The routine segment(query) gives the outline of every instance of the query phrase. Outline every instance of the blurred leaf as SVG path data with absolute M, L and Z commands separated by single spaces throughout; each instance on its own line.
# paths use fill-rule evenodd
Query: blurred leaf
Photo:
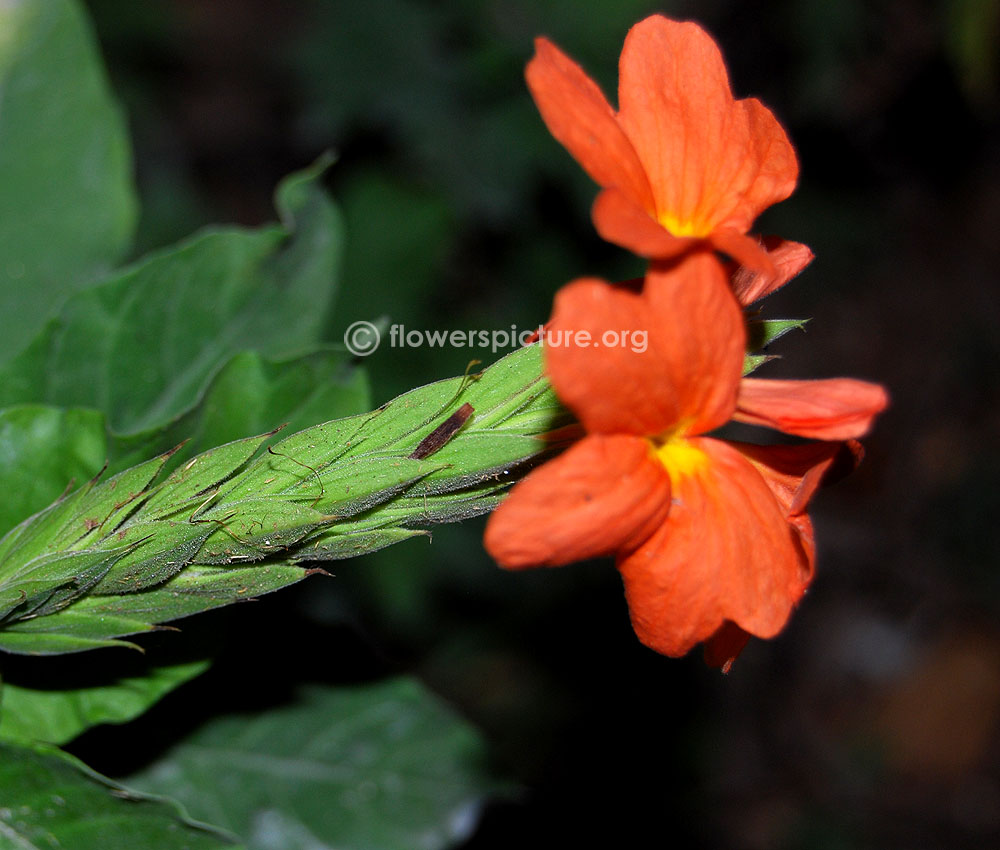
M 563 153 L 544 131 L 523 81 L 523 66 L 530 56 L 533 36 L 543 33 L 552 37 L 589 68 L 602 68 L 602 62 L 586 60 L 600 57 L 612 69 L 629 25 L 657 6 L 647 0 L 589 3 L 583 15 L 574 0 L 498 4 L 476 0 L 455 4 L 420 4 L 397 0 L 383 0 L 376 6 L 358 6 L 344 0 L 310 0 L 304 4 L 308 24 L 302 27 L 291 59 L 307 104 L 303 127 L 314 144 L 347 136 L 357 127 L 381 133 L 407 174 L 428 180 L 459 215 L 463 224 L 487 222 L 506 226 L 524 216 L 531 199 L 529 185 L 541 161 L 562 162 Z
M 118 261 L 130 245 L 138 209 L 131 177 L 131 157 L 125 122 L 111 95 L 93 36 L 78 3 L 67 0 L 21 0 L 0 4 L 0 223 L 0 314 L 4 321 L 0 342 L 0 363 L 19 351 L 57 309 L 62 299 Z
M 46 848 L 100 848 L 107 850 L 203 850 L 234 846 L 232 841 L 183 819 L 172 804 L 131 793 L 85 769 L 69 757 L 49 748 L 27 748 L 0 744 L 0 846 L 14 850 L 30 850 Z
M 5 492 L 0 502 L 0 534 L 5 532 L 27 516 L 55 500 L 74 483 L 86 481 L 99 471 L 107 455 L 104 418 L 99 412 L 78 409 L 66 410 L 31 405 L 0 410 L 0 478 Z
M 957 67 L 961 83 L 968 97 L 988 115 L 987 110 L 994 109 L 998 96 L 998 69 L 1000 65 L 997 54 L 997 43 L 1000 36 L 1000 2 L 996 0 L 948 0 L 942 5 L 945 17 L 945 45 L 953 62 Z
M 440 197 L 414 185 L 373 172 L 363 172 L 341 189 L 347 236 L 343 272 L 343 284 L 331 326 L 338 340 L 347 326 L 358 320 L 374 321 L 385 316 L 390 323 L 409 323 L 411 327 L 438 327 L 442 314 L 435 301 L 447 273 L 447 260 L 452 250 L 456 226 L 447 204 Z M 436 374 L 429 366 L 434 353 L 425 349 L 410 349 L 403 358 L 394 350 L 365 360 L 383 399 L 398 394 Z M 390 241 L 385 238 L 386 231 L 395 234 Z
M 196 818 L 210 820 L 240 836 L 252 850 L 312 850 L 323 847 L 364 850 L 429 850 L 451 846 L 471 834 L 484 798 L 501 787 L 484 771 L 485 747 L 477 732 L 414 680 L 402 678 L 371 685 L 335 688 L 303 688 L 296 703 L 254 717 L 228 716 L 211 721 L 128 782 L 141 789 L 174 797 Z
M 201 407 L 199 427 L 189 433 L 193 444 L 205 448 L 221 444 L 249 434 L 260 433 L 284 424 L 286 431 L 294 432 L 318 423 L 357 414 L 371 406 L 365 371 L 354 364 L 345 352 L 319 351 L 291 361 L 268 360 L 255 352 L 242 352 L 227 363 L 216 377 Z
M 157 667 L 148 664 L 142 674 L 119 679 L 110 683 L 61 689 L 32 687 L 5 681 L 0 690 L 0 739 L 17 743 L 45 742 L 58 745 L 68 742 L 90 727 L 102 723 L 124 723 L 138 716 L 168 692 L 201 673 L 209 666 L 209 661 L 196 661 Z
M 377 6 L 359 6 L 340 0 L 307 0 L 308 25 L 301 28 L 302 42 L 297 48 L 302 84 L 311 103 L 313 114 L 307 116 L 307 123 L 315 126 L 315 134 L 327 138 L 341 137 L 346 125 L 361 118 L 366 122 L 387 120 L 397 124 L 420 113 L 440 110 L 439 100 L 450 100 L 448 65 L 439 54 L 440 39 L 436 37 L 440 22 L 449 18 L 441 9 L 409 3 L 404 0 L 382 0 Z
M 235 229 L 206 231 L 178 247 L 159 252 L 102 284 L 72 296 L 55 319 L 22 354 L 0 371 L 0 405 L 33 402 L 98 408 L 107 414 L 112 431 L 128 434 L 159 428 L 192 408 L 222 365 L 240 350 L 254 350 L 268 356 L 286 356 L 312 348 L 318 341 L 332 295 L 340 249 L 340 216 L 317 182 L 326 160 L 285 180 L 277 190 L 277 203 L 284 225 L 252 230 Z
M 363 172 L 352 180 L 341 193 L 348 236 L 343 275 L 345 284 L 338 300 L 336 327 L 342 329 L 358 319 L 370 320 L 384 313 L 396 321 L 401 316 L 428 320 L 436 316 L 429 303 L 450 252 L 455 224 L 447 204 L 438 196 L 418 187 L 376 172 Z M 386 241 L 385 232 L 391 232 L 395 238 Z

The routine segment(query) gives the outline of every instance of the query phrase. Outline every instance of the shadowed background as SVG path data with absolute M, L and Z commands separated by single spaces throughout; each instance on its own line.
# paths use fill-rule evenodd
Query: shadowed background
M 332 149 L 339 155 L 326 183 L 346 218 L 346 252 L 329 337 L 336 340 L 352 321 L 382 319 L 420 329 L 528 329 L 546 320 L 555 289 L 581 274 L 623 279 L 641 273 L 642 263 L 597 238 L 588 220 L 595 187 L 545 130 L 522 81 L 535 34 L 548 34 L 613 94 L 618 52 L 628 27 L 651 10 L 700 21 L 721 44 L 737 96 L 759 95 L 785 125 L 801 157 L 800 189 L 759 221 L 759 229 L 810 244 L 818 258 L 802 277 L 764 304 L 768 317 L 813 317 L 806 331 L 780 340 L 761 376 L 863 377 L 887 384 L 894 402 L 868 440 L 863 468 L 815 500 L 820 575 L 786 631 L 775 642 L 752 642 L 727 678 L 703 667 L 698 654 L 677 662 L 643 649 L 631 632 L 618 577 L 608 562 L 512 575 L 498 570 L 481 549 L 479 521 L 337 565 L 336 574 L 185 628 L 227 631 L 229 642 L 214 678 L 171 695 L 147 720 L 183 733 L 184 700 L 245 707 L 305 680 L 348 681 L 414 671 L 485 731 L 497 770 L 524 790 L 489 807 L 468 849 L 592 839 L 630 846 L 649 832 L 682 846 L 749 848 L 983 847 L 1000 834 L 1000 553 L 998 549 L 998 232 L 1000 228 L 999 3 L 995 0 L 724 3 L 562 2 L 246 1 L 235 2 L 88 0 L 113 83 L 129 114 L 143 208 L 137 253 L 167 244 L 212 221 L 259 224 L 273 218 L 271 194 L 278 179 Z M 488 350 L 394 349 L 384 346 L 367 360 L 376 405 L 415 385 L 462 372 L 471 358 L 494 359 Z M 100 733 L 91 733 L 75 749 L 100 770 L 135 767 L 101 751 Z

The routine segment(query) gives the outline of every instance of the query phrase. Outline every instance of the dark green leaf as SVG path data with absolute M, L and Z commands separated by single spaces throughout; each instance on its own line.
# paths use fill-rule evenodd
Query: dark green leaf
M 59 848 L 98 848 L 110 850 L 207 850 L 233 846 L 233 842 L 216 833 L 185 820 L 171 804 L 128 792 L 117 785 L 79 767 L 65 755 L 49 749 L 20 747 L 0 743 L 0 846 L 14 850 L 55 850 Z
M 240 836 L 253 850 L 301 850 L 323 847 L 364 850 L 411 850 L 449 847 L 467 837 L 475 825 L 484 798 L 500 788 L 484 769 L 485 749 L 478 734 L 418 683 L 407 678 L 356 687 L 303 689 L 294 704 L 260 715 L 223 717 L 206 724 L 148 769 L 127 781 L 143 790 L 168 795 L 182 803 L 191 816 L 216 823 Z

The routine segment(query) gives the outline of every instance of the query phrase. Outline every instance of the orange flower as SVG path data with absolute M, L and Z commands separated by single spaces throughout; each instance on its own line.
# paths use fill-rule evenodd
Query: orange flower
M 732 95 L 723 59 L 715 43 L 697 24 L 676 22 L 655 14 L 635 25 L 627 35 L 621 55 L 617 113 L 582 69 L 545 38 L 536 38 L 536 54 L 526 67 L 527 84 L 549 129 L 603 189 L 595 203 L 592 217 L 601 236 L 641 255 L 661 259 L 674 257 L 700 247 L 717 248 L 749 267 L 773 271 L 766 254 L 747 233 L 756 217 L 767 207 L 788 197 L 795 187 L 799 168 L 790 141 L 770 111 L 754 98 L 737 100 Z
M 741 379 L 745 337 L 744 321 L 719 262 L 703 252 L 675 265 L 653 264 L 640 293 L 592 279 L 577 280 L 559 291 L 544 342 L 547 372 L 558 396 L 577 416 L 587 435 L 563 454 L 529 474 L 491 516 L 484 536 L 487 549 L 503 567 L 555 566 L 603 555 L 615 555 L 634 628 L 641 641 L 661 653 L 679 657 L 699 642 L 710 640 L 708 659 L 727 665 L 750 634 L 765 638 L 777 635 L 813 577 L 814 548 L 805 505 L 842 446 L 836 442 L 770 447 L 744 445 L 704 436 L 736 416 L 828 442 L 862 435 L 888 401 L 881 386 L 846 379 L 804 382 Z M 612 329 L 619 339 L 634 339 L 635 331 L 647 332 L 645 347 L 609 344 Z M 584 333 L 600 345 L 567 345 Z

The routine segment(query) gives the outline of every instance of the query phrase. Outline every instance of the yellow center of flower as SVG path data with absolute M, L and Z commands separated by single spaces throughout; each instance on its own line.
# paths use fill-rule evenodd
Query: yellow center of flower
M 672 486 L 677 487 L 681 479 L 695 475 L 709 463 L 708 455 L 694 445 L 687 439 L 675 432 L 663 440 L 654 442 L 654 450 L 658 459 L 663 465 L 669 474 Z
M 683 220 L 669 213 L 662 213 L 657 218 L 658 223 L 673 235 L 679 237 L 700 237 L 707 236 L 711 231 L 711 226 L 705 223 L 689 219 Z

